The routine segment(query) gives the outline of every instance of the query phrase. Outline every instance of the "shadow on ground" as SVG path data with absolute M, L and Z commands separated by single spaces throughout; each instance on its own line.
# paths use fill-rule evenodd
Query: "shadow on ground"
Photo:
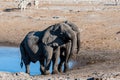
M 21 9 L 19 8 L 9 8 L 2 10 L 5 12 L 10 12 L 19 11 Z
M 119 4 L 103 4 L 106 6 L 117 6 Z

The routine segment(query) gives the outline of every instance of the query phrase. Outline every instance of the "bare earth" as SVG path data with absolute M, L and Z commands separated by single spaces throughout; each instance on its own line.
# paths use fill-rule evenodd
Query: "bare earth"
M 41 4 L 39 5 L 39 9 L 28 9 L 25 11 L 21 12 L 20 10 L 16 9 L 17 8 L 14 2 L 10 1 L 12 0 L 7 1 L 3 0 L 5 1 L 0 1 L 0 45 L 11 46 L 19 46 L 20 43 L 24 37 L 29 31 L 33 31 L 42 30 L 55 23 L 62 22 L 60 21 L 68 20 L 76 24 L 79 28 L 81 32 L 81 53 L 77 55 L 76 59 L 72 59 L 76 61 L 76 62 L 72 70 L 69 71 L 65 74 L 61 74 L 42 76 L 41 75 L 35 76 L 30 76 L 24 73 L 12 73 L 0 72 L 0 79 L 19 80 L 43 80 L 49 80 L 47 79 L 56 80 L 63 80 L 68 79 L 72 80 L 76 79 L 84 80 L 92 78 L 92 77 L 105 79 L 110 80 L 120 80 L 120 31 L 120 5 L 116 6 L 112 5 L 104 5 L 103 3 L 91 4 L 86 3 L 72 4 Z

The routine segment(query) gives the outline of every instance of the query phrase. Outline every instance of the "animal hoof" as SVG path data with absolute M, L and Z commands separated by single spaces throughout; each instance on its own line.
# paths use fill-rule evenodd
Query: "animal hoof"
M 48 75 L 51 73 L 49 71 L 44 71 L 46 72 L 43 74 Z
M 59 72 L 62 73 L 62 69 L 59 69 Z
M 58 74 L 60 72 L 56 71 L 53 71 L 52 74 Z
M 68 70 L 69 69 L 66 69 L 62 72 L 66 73 Z

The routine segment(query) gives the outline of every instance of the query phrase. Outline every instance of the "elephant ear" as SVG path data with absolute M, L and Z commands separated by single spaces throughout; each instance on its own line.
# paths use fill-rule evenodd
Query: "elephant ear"
M 42 40 L 43 44 L 47 45 L 54 41 L 57 37 L 58 32 L 57 34 L 56 31 L 59 32 L 57 31 L 59 27 L 59 25 L 58 27 L 56 23 L 55 25 L 50 26 L 49 29 L 47 29 L 44 33 Z
M 56 23 L 58 24 L 53 25 L 53 29 L 51 30 L 51 34 L 56 35 L 58 35 L 62 32 L 61 23 Z
M 32 51 L 35 55 L 38 51 L 39 49 L 37 42 L 38 44 L 39 38 L 40 37 L 35 36 L 31 36 L 30 38 L 29 36 L 28 42 L 28 46 Z
M 54 40 L 58 37 L 55 35 L 50 34 L 45 40 L 44 38 L 44 44 L 47 45 L 52 44 L 50 43 L 55 41 Z

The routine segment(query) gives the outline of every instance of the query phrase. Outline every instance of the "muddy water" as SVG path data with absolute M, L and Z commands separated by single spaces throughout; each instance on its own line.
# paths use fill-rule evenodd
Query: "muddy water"
M 7 47 L 1 46 L 0 49 L 0 71 L 13 72 L 25 72 L 25 67 L 22 68 L 20 67 L 21 57 L 19 48 L 15 47 Z M 39 62 L 34 63 L 36 64 L 32 63 L 30 65 L 30 71 L 31 75 L 34 75 L 41 74 L 40 69 L 39 71 L 39 66 L 40 66 Z M 70 61 L 69 64 L 69 65 L 70 70 L 73 66 L 73 61 Z M 51 63 L 50 71 L 52 71 L 52 65 Z

